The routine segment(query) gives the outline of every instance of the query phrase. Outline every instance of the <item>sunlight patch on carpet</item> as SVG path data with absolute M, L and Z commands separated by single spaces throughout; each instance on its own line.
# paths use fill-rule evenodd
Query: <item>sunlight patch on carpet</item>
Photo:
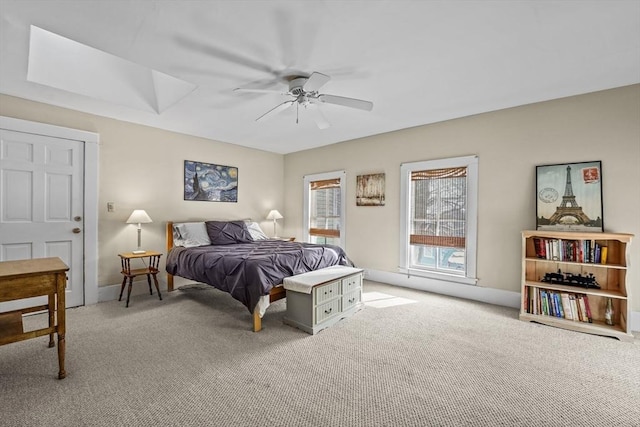
M 376 308 L 383 308 L 402 305 L 416 303 L 417 301 L 405 298 L 395 296 L 378 292 L 365 292 L 362 297 L 363 301 L 366 306 L 370 306 Z

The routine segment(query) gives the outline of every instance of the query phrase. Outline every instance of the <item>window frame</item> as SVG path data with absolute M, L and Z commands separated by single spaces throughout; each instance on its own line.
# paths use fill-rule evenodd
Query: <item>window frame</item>
M 404 274 L 474 285 L 477 284 L 477 248 L 478 196 L 478 155 L 404 163 L 401 164 L 400 177 L 401 182 L 400 223 L 399 271 Z M 454 274 L 440 271 L 412 268 L 409 259 L 410 255 L 411 193 L 411 173 L 415 171 L 437 169 L 467 167 L 466 219 L 465 240 L 466 244 L 465 251 L 465 275 Z
M 328 172 L 309 175 L 305 175 L 303 189 L 304 194 L 303 223 L 303 241 L 308 242 L 310 241 L 309 227 L 310 221 L 311 192 L 310 187 L 311 182 L 335 179 L 340 179 L 340 227 L 339 246 L 344 249 L 346 246 L 346 233 L 345 229 L 346 211 L 346 170 L 340 170 L 338 171 Z

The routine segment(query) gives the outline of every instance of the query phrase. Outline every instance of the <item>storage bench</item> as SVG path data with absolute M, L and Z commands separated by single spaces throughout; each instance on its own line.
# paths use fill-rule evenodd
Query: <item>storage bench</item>
M 289 277 L 283 279 L 283 286 L 286 291 L 287 310 L 284 323 L 298 328 L 310 334 L 314 334 L 357 312 L 363 307 L 362 300 L 362 290 L 363 270 L 345 266 L 334 266 Z

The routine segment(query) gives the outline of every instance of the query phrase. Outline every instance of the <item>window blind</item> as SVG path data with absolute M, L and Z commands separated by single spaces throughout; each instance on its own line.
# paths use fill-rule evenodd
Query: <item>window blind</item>
M 310 193 L 311 209 L 309 235 L 319 237 L 336 238 L 340 238 L 340 178 L 332 179 L 314 181 L 310 181 Z
M 340 180 L 341 179 L 337 178 L 335 179 L 331 179 L 316 181 L 312 181 L 310 184 L 310 189 L 312 190 L 316 190 L 334 188 L 339 188 L 340 186 Z
M 409 239 L 410 245 L 422 245 L 440 247 L 465 248 L 466 216 L 466 185 L 467 167 L 455 167 L 451 168 L 411 171 L 412 204 L 411 202 L 412 222 Z

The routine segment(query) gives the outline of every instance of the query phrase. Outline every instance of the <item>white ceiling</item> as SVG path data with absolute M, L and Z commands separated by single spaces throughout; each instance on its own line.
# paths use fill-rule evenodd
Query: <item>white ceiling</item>
M 160 1 L 142 0 L 114 1 L 0 0 L 0 89 L 2 93 L 103 116 L 278 153 L 288 153 L 348 140 L 499 109 L 627 85 L 640 83 L 640 1 L 335 1 Z M 133 108 L 27 80 L 30 25 L 197 86 L 195 90 L 165 109 Z M 266 122 L 255 122 L 256 118 L 287 99 L 282 95 L 232 92 L 237 87 L 285 88 L 282 76 L 320 72 L 333 77 L 319 92 L 373 101 L 373 111 L 369 112 L 328 104 L 320 106 L 332 127 L 320 131 L 302 109 L 298 125 L 293 107 Z M 143 89 L 130 85 L 133 92 Z

